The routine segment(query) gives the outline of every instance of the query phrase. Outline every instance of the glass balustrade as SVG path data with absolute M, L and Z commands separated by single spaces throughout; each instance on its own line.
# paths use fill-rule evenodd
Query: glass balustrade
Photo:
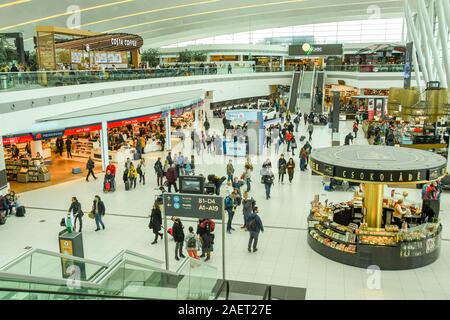
M 327 65 L 325 69 L 326 71 L 330 71 L 353 72 L 404 72 L 404 64 L 362 64 L 358 65 Z

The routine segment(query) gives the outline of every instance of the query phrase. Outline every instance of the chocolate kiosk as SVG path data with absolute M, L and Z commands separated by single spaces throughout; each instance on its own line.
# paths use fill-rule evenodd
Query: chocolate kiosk
M 428 151 L 386 146 L 367 146 L 353 145 L 318 149 L 310 156 L 310 165 L 313 172 L 326 177 L 352 182 L 360 183 L 360 191 L 355 192 L 352 200 L 336 204 L 328 203 L 322 204 L 317 195 L 313 202 L 311 212 L 308 218 L 308 243 L 314 251 L 332 260 L 349 265 L 364 268 L 375 265 L 384 270 L 398 270 L 418 268 L 433 263 L 439 256 L 442 227 L 437 216 L 431 217 L 425 215 L 419 205 L 409 204 L 405 198 L 401 206 L 404 210 L 403 221 L 407 222 L 409 228 L 401 228 L 393 222 L 393 213 L 396 200 L 385 197 L 384 190 L 386 185 L 409 186 L 437 180 L 446 174 L 446 158 Z

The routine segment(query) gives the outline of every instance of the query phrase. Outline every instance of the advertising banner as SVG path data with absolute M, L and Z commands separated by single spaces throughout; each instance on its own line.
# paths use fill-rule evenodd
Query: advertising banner
M 33 140 L 33 138 L 31 134 L 26 134 L 28 135 L 24 135 L 12 137 L 3 137 L 2 142 L 3 140 L 3 145 L 8 145 L 22 143 L 28 142 Z
M 60 130 L 58 131 L 44 132 L 40 133 L 36 133 L 32 134 L 33 140 L 37 141 L 38 140 L 42 140 L 49 139 L 57 137 L 61 137 L 64 136 L 64 131 L 62 130 Z
M 301 45 L 289 45 L 289 56 L 336 56 L 343 55 L 343 44 L 315 44 L 305 43 Z
M 405 58 L 404 73 L 404 88 L 408 90 L 411 86 L 411 76 L 412 72 L 413 56 L 413 42 L 409 42 L 406 46 Z
M 93 131 L 97 131 L 101 130 L 101 124 L 95 124 L 97 125 L 93 125 L 84 127 L 73 128 L 69 128 L 64 131 L 64 136 L 68 136 L 81 133 L 85 133 Z
M 368 99 L 368 119 L 369 121 L 374 119 L 375 111 L 374 112 L 375 104 L 375 100 L 373 99 Z

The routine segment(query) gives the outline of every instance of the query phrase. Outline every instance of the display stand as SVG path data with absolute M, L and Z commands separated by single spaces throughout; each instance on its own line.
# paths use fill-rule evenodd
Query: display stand
M 333 179 L 361 183 L 363 195 L 356 194 L 353 200 L 335 205 L 323 205 L 317 201 L 313 202 L 313 207 L 308 220 L 308 242 L 313 250 L 333 260 L 354 266 L 366 268 L 371 265 L 376 265 L 385 270 L 396 270 L 416 268 L 432 263 L 439 257 L 442 226 L 437 220 L 426 222 L 421 210 L 415 206 L 409 205 L 403 218 L 410 224 L 410 228 L 403 230 L 392 222 L 392 213 L 396 202 L 392 199 L 384 199 L 384 185 L 389 184 L 420 184 L 439 179 L 446 174 L 446 159 L 433 153 L 419 150 L 382 146 L 363 146 L 355 145 L 320 149 L 311 155 L 310 166 L 314 172 Z
M 66 255 L 84 258 L 83 241 L 82 237 L 82 233 L 74 232 L 70 233 L 66 231 L 61 231 L 58 238 L 60 253 Z M 61 258 L 62 274 L 63 278 L 70 278 L 75 279 L 79 276 L 78 280 L 82 280 L 86 281 L 86 275 L 85 264 L 81 262 L 64 258 Z

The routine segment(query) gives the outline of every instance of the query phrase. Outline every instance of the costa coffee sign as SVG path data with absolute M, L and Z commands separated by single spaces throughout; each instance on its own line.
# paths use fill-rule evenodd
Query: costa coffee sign
M 136 47 L 138 46 L 138 44 L 137 40 L 128 39 L 116 38 L 111 38 L 111 45 L 116 46 Z

